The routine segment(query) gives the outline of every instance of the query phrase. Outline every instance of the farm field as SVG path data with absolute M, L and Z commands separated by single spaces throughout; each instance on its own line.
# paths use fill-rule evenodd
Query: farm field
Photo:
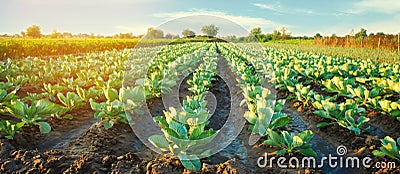
M 215 43 L 190 43 L 161 46 L 151 46 L 120 50 L 98 50 L 92 53 L 76 55 L 66 52 L 58 56 L 35 56 L 4 59 L 0 69 L 0 173 L 61 173 L 190 173 L 196 170 L 206 173 L 352 173 L 400 173 L 400 65 L 397 57 L 389 62 L 363 59 L 357 59 L 313 53 L 308 50 L 274 45 Z M 320 159 L 331 154 L 337 155 L 339 147 L 344 147 L 345 155 L 360 158 L 371 157 L 371 166 L 379 162 L 395 166 L 391 168 L 333 168 Z M 276 166 L 258 166 L 259 159 L 266 154 L 270 157 L 300 158 L 313 156 L 321 167 L 291 167 L 283 169 Z M 236 136 L 221 151 L 215 152 L 206 148 L 195 149 L 200 145 L 213 146 L 213 140 L 230 139 L 224 135 Z M 159 134 L 152 134 L 150 126 L 140 119 L 146 112 L 150 114 Z M 149 136 L 144 140 L 135 132 L 139 125 Z M 169 94 L 178 96 L 177 101 L 169 103 L 165 101 Z M 157 154 L 148 144 L 166 155 Z M 195 144 L 187 143 L 196 140 Z M 289 165 L 288 159 L 284 164 Z
M 312 52 L 316 54 L 320 54 L 328 56 L 340 57 L 355 58 L 353 59 L 371 60 L 376 62 L 393 63 L 398 63 L 400 60 L 400 52 L 393 50 L 374 49 L 362 48 L 350 48 L 342 47 L 326 46 L 322 46 L 300 43 L 291 44 L 289 41 L 288 44 L 263 43 L 263 45 L 267 47 L 271 47 L 283 49 L 288 49 L 297 50 L 303 52 Z

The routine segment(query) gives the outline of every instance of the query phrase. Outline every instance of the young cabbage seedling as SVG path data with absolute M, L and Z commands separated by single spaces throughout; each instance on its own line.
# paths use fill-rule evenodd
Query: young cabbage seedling
M 4 113 L 6 112 L 5 108 L 10 105 L 11 105 L 11 101 L 17 99 L 18 97 L 15 90 L 9 93 L 8 94 L 6 90 L 0 89 L 0 113 Z
M 357 103 L 342 103 L 338 105 L 338 104 L 326 100 L 322 100 L 324 101 L 321 101 L 323 108 L 313 112 L 317 115 L 331 120 L 334 122 L 329 123 L 325 122 L 321 122 L 317 124 L 317 127 L 320 128 L 325 127 L 332 124 L 337 124 L 349 130 L 354 132 L 356 135 L 360 135 L 362 130 L 361 127 L 370 120 L 368 119 L 370 118 L 365 117 L 366 111 L 365 113 L 365 109 L 361 107 L 357 107 Z M 357 116 L 358 116 L 357 123 L 354 118 Z M 368 130 L 369 128 L 369 127 L 365 129 L 363 130 Z
M 15 77 L 10 76 L 6 76 L 7 80 L 9 81 L 7 82 L 10 82 L 15 86 L 21 87 L 22 86 L 28 82 L 29 78 L 21 75 L 19 75 Z
M 171 107 L 169 112 L 165 112 L 165 117 L 159 116 L 154 118 L 155 122 L 160 126 L 164 136 L 160 135 L 154 135 L 149 137 L 149 141 L 155 146 L 161 150 L 165 152 L 169 152 L 174 155 L 178 156 L 181 162 L 187 169 L 194 170 L 201 170 L 201 164 L 199 156 L 204 156 L 208 154 L 209 150 L 205 149 L 201 149 L 197 150 L 196 148 L 209 143 L 217 135 L 218 131 L 214 131 L 213 129 L 208 130 L 204 130 L 207 123 L 206 121 L 209 116 L 208 112 L 205 114 L 200 114 L 194 117 L 186 116 L 191 114 L 185 111 L 176 111 L 175 108 Z
M 64 112 L 63 108 L 47 100 L 39 100 L 32 102 L 31 107 L 26 104 L 20 101 L 12 101 L 10 106 L 8 108 L 7 106 L 7 111 L 13 116 L 19 119 L 23 122 L 30 125 L 35 125 L 39 126 L 40 130 L 41 133 L 45 134 L 50 132 L 51 131 L 51 127 L 48 123 L 44 121 L 46 116 L 50 116 L 56 114 L 60 112 Z
M 397 138 L 397 144 L 396 146 L 396 141 L 392 138 L 388 136 L 385 137 L 385 138 L 381 140 L 382 144 L 382 146 L 378 149 L 380 150 L 375 150 L 372 152 L 375 156 L 382 157 L 387 156 L 400 162 L 400 138 Z
M 286 154 L 292 155 L 295 153 L 300 153 L 306 156 L 311 156 L 316 157 L 317 153 L 312 149 L 311 144 L 306 143 L 313 137 L 313 132 L 310 130 L 306 130 L 300 133 L 296 134 L 287 132 L 288 131 L 283 131 L 279 133 L 271 130 L 268 130 L 268 139 L 264 141 L 264 144 L 275 146 L 282 149 L 277 152 L 277 156 Z
M 14 136 L 17 131 L 20 131 L 23 126 L 24 126 L 25 122 L 17 122 L 9 120 L 1 120 L 0 123 L 0 131 L 6 133 L 4 134 L 8 134 L 4 137 L 8 139 L 13 139 Z
M 132 89 L 128 88 L 120 88 L 119 93 L 116 89 L 108 87 L 109 88 L 104 88 L 104 93 L 107 99 L 107 102 L 98 103 L 91 99 L 90 98 L 90 102 L 91 108 L 95 111 L 94 118 L 100 118 L 107 121 L 104 122 L 104 128 L 107 129 L 111 128 L 114 124 L 116 122 L 128 124 L 128 120 L 124 108 L 125 106 L 128 110 L 132 110 L 136 113 L 140 114 L 144 113 L 140 110 L 141 104 L 146 98 L 144 88 L 139 86 Z
M 60 102 L 70 111 L 70 110 L 78 108 L 85 104 L 83 102 L 83 101 L 76 93 L 72 92 L 67 92 L 67 94 L 65 95 L 62 93 L 58 93 L 57 96 Z

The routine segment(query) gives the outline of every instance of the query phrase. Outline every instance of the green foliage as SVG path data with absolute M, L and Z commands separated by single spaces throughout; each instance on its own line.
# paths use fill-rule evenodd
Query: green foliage
M 5 108 L 8 106 L 10 106 L 12 101 L 18 98 L 17 94 L 16 96 L 16 91 L 14 90 L 8 94 L 6 90 L 0 89 L 0 113 L 4 113 L 6 112 Z
M 213 36 L 215 37 L 218 33 L 219 27 L 218 27 L 213 24 L 209 24 L 211 25 L 206 25 L 201 28 L 201 32 L 205 35 L 209 36 Z
M 20 58 L 28 56 L 33 56 L 31 57 L 40 56 L 60 55 L 73 54 L 92 52 L 97 52 L 116 49 L 118 50 L 122 50 L 126 48 L 133 48 L 138 43 L 138 39 L 82 39 L 78 38 L 72 39 L 31 39 L 23 38 L 25 39 L 13 38 L 0 38 L 0 60 L 5 60 L 8 58 Z M 164 43 L 167 41 L 162 41 L 160 42 Z M 148 42 L 147 40 L 142 42 Z
M 309 130 L 306 130 L 300 133 L 296 134 L 287 132 L 288 131 L 283 131 L 279 133 L 271 130 L 269 130 L 268 135 L 268 139 L 264 141 L 264 144 L 275 146 L 281 149 L 277 152 L 277 156 L 286 154 L 292 155 L 295 153 L 300 153 L 306 156 L 311 156 L 316 157 L 317 153 L 312 149 L 311 145 L 307 143 L 313 136 L 313 132 Z
M 324 118 L 332 120 L 334 122 L 329 123 L 325 122 L 321 122 L 317 124 L 317 127 L 321 128 L 327 126 L 331 124 L 338 124 L 338 125 L 347 129 L 354 132 L 356 135 L 360 135 L 362 130 L 362 126 L 369 121 L 369 118 L 365 117 L 365 109 L 357 106 L 356 103 L 351 104 L 347 103 L 336 104 L 329 101 L 324 100 L 320 103 L 323 107 L 322 109 L 314 111 L 314 115 L 315 114 Z M 368 129 L 370 128 L 366 128 L 366 130 Z M 357 120 L 354 119 L 357 118 Z
M 26 30 L 26 35 L 29 37 L 35 38 L 39 38 L 41 37 L 41 33 L 40 28 L 38 25 L 31 25 L 33 26 L 29 26 Z
M 381 139 L 382 145 L 379 149 L 380 150 L 375 150 L 372 152 L 375 156 L 382 157 L 387 156 L 400 162 L 400 138 L 397 138 L 397 144 L 396 146 L 396 141 L 392 138 L 388 136 L 387 136 L 383 139 Z
M 49 82 L 48 84 L 44 83 L 43 84 L 43 91 L 47 93 L 50 100 L 54 101 L 56 100 L 55 96 L 59 93 L 67 89 L 66 88 L 66 87 L 59 84 L 51 85 Z
M 12 83 L 8 82 L 0 82 L 0 89 L 2 89 L 8 91 L 14 89 L 15 89 L 15 87 Z
M 347 48 L 343 47 L 323 46 L 318 46 L 306 43 L 307 44 L 286 44 L 285 42 L 281 43 L 266 43 L 262 46 L 269 47 L 273 47 L 279 49 L 293 50 L 297 50 L 300 52 L 310 52 L 326 56 L 334 56 L 340 58 L 344 57 L 353 59 L 358 60 L 372 60 L 378 62 L 392 63 L 396 63 L 400 61 L 400 55 L 397 51 L 393 50 L 382 50 L 376 51 L 376 49 L 362 48 Z M 310 41 L 313 42 L 313 40 Z
M 389 100 L 384 99 L 380 100 L 378 98 L 374 98 L 369 100 L 369 105 L 373 108 L 377 110 L 381 110 L 390 115 L 396 117 L 400 122 L 400 101 L 394 102 L 393 102 Z
M 76 92 L 79 97 L 85 102 L 89 102 L 90 99 L 97 99 L 101 94 L 100 90 L 95 89 L 97 88 L 92 87 L 86 90 L 82 88 L 78 87 L 76 87 Z
M 162 30 L 158 29 L 156 29 L 151 27 L 149 28 L 148 28 L 146 36 L 147 39 L 159 39 L 164 37 L 164 32 Z
M 73 92 L 67 92 L 67 94 L 65 95 L 62 93 L 58 93 L 57 96 L 60 102 L 69 110 L 75 109 L 81 107 L 83 105 L 83 101 L 78 95 Z
M 199 95 L 207 91 L 211 85 L 211 81 L 215 80 L 216 79 L 212 77 L 215 75 L 213 72 L 206 70 L 209 69 L 215 69 L 216 65 L 215 66 L 214 68 L 208 67 L 204 67 L 204 70 L 193 73 L 193 78 L 187 81 L 188 84 L 192 86 L 188 90 L 192 92 L 193 94 L 198 95 Z
M 301 84 L 296 84 L 295 87 L 294 93 L 296 96 L 296 100 L 302 102 L 304 106 L 307 106 L 309 102 L 312 98 L 314 93 L 313 94 L 310 90 L 310 86 L 306 86 L 306 87 Z
M 28 91 L 28 95 L 26 97 L 22 98 L 22 101 L 34 101 L 38 100 L 45 99 L 48 97 L 48 93 L 45 92 L 37 94 L 38 93 L 29 93 Z
M 13 85 L 18 87 L 18 88 L 22 86 L 28 82 L 29 78 L 21 75 L 19 75 L 15 77 L 8 76 L 6 77 L 8 81 L 9 82 L 13 84 Z
M 208 112 L 199 111 L 197 116 L 192 113 L 184 111 L 177 111 L 171 107 L 169 112 L 164 112 L 165 117 L 159 116 L 154 118 L 154 120 L 161 128 L 165 136 L 158 135 L 154 135 L 149 137 L 149 141 L 158 148 L 163 151 L 168 151 L 175 155 L 177 155 L 182 163 L 187 169 L 192 170 L 201 170 L 201 165 L 200 160 L 197 156 L 205 155 L 209 152 L 205 150 L 192 151 L 197 147 L 208 144 L 217 135 L 218 131 L 214 131 L 213 129 L 208 130 L 204 130 L 208 119 L 210 116 Z M 187 108 L 191 108 L 188 105 Z M 190 151 L 190 154 L 187 153 Z
M 90 98 L 90 102 L 91 108 L 95 111 L 94 118 L 100 118 L 101 120 L 105 120 L 104 124 L 104 128 L 107 129 L 111 128 L 114 124 L 116 122 L 128 124 L 129 123 L 125 112 L 125 106 L 129 110 L 131 110 L 138 114 L 143 114 L 143 111 L 140 110 L 142 103 L 145 99 L 145 92 L 143 87 L 136 87 L 132 89 L 130 88 L 120 88 L 119 92 L 113 88 L 108 87 L 104 89 L 104 93 L 107 99 L 108 100 L 105 102 L 98 103 L 91 99 Z
M 156 147 L 165 152 L 169 152 L 174 155 L 178 156 L 183 166 L 190 170 L 201 170 L 201 163 L 199 157 L 209 155 L 210 150 L 204 149 L 196 149 L 196 148 L 207 144 L 211 142 L 218 132 L 212 129 L 205 130 L 205 126 L 210 122 L 208 120 L 211 116 L 208 109 L 206 108 L 207 102 L 205 99 L 205 93 L 211 85 L 211 81 L 214 77 L 216 69 L 216 63 L 218 59 L 215 55 L 208 55 L 203 58 L 204 62 L 198 68 L 194 74 L 192 79 L 187 82 L 191 85 L 190 91 L 192 91 L 193 95 L 189 96 L 182 102 L 183 104 L 182 110 L 177 110 L 173 107 L 169 107 L 169 111 L 165 111 L 163 116 L 154 117 L 154 121 L 159 125 L 164 135 L 152 135 L 148 140 Z
M 169 93 L 172 87 L 176 85 L 176 83 L 175 79 L 171 79 L 166 76 L 163 71 L 153 71 L 155 72 L 151 73 L 148 79 L 147 78 L 145 83 L 146 91 L 148 91 L 147 95 L 152 98 L 154 97 L 158 97 L 162 94 L 160 93 Z
M 268 129 L 274 130 L 284 126 L 292 120 L 285 114 L 280 112 L 283 108 L 285 102 L 284 100 L 280 100 L 276 102 L 272 99 L 271 92 L 267 89 L 263 88 L 261 95 L 257 94 L 254 98 L 250 98 L 247 92 L 244 93 L 245 97 L 244 101 L 248 100 L 254 102 L 248 102 L 247 105 L 249 110 L 245 112 L 244 116 L 247 121 L 252 124 L 249 128 L 253 133 L 257 133 L 264 137 L 267 133 Z M 242 104 L 244 103 L 242 100 Z M 252 88 L 255 89 L 257 88 Z
M 8 135 L 4 136 L 8 139 L 13 139 L 14 136 L 16 132 L 21 130 L 25 123 L 26 122 L 17 122 L 9 120 L 1 120 L 0 123 L 0 131 L 5 133 L 6 134 Z
M 33 101 L 31 105 L 26 104 L 20 101 L 12 101 L 10 106 L 6 108 L 10 115 L 21 120 L 23 122 L 30 125 L 35 125 L 39 126 L 40 130 L 40 132 L 44 134 L 48 133 L 52 130 L 51 129 L 50 125 L 46 122 L 45 123 L 45 118 L 49 116 L 63 114 L 61 113 L 65 113 L 65 109 L 60 106 L 53 103 L 49 101 L 44 99 L 45 100 L 41 100 Z
M 191 37 L 195 36 L 195 32 L 191 31 L 193 30 L 186 29 L 182 31 L 182 36 L 185 37 L 191 36 Z

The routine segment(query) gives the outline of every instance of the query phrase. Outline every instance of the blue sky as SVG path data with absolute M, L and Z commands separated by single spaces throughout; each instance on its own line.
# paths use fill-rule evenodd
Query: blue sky
M 49 33 L 53 30 L 77 33 L 91 33 L 107 35 L 123 32 L 131 32 L 135 35 L 144 34 L 148 27 L 156 27 L 168 21 L 181 17 L 200 14 L 217 16 L 235 22 L 248 30 L 254 27 L 261 27 L 264 33 L 285 27 L 294 35 L 304 35 L 313 36 L 317 32 L 323 35 L 330 35 L 334 33 L 340 36 L 350 33 L 353 28 L 356 33 L 362 27 L 366 29 L 368 33 L 373 32 L 396 33 L 400 32 L 400 0 L 337 0 L 333 1 L 321 0 L 252 0 L 248 1 L 238 0 L 200 0 L 122 0 L 116 0 L 110 1 L 102 0 L 2 0 L 0 8 L 0 33 L 19 33 L 34 24 L 41 26 L 42 33 Z M 199 26 L 187 24 L 177 27 L 176 31 L 168 31 L 179 33 L 185 28 L 189 28 L 199 33 Z M 241 35 L 241 33 L 221 27 L 221 35 L 228 35 L 232 34 Z

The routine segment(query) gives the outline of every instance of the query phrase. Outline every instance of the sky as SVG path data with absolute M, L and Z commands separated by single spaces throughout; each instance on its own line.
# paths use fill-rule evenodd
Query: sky
M 317 32 L 327 37 L 334 33 L 339 36 L 343 36 L 352 32 L 356 32 L 363 28 L 367 29 L 367 33 L 380 32 L 396 34 L 400 32 L 400 0 L 337 0 L 333 1 L 323 0 L 250 0 L 246 1 L 240 0 L 117 0 L 105 0 L 2 0 L 0 7 L 0 34 L 15 34 L 25 30 L 32 25 L 39 25 L 43 34 L 48 34 L 55 30 L 62 32 L 83 33 L 90 33 L 108 35 L 131 32 L 135 35 L 145 34 L 148 27 L 165 29 L 164 33 L 181 34 L 182 30 L 188 28 L 200 34 L 201 25 L 215 23 L 220 29 L 219 36 L 234 35 L 245 35 L 251 28 L 261 27 L 263 33 L 270 33 L 274 30 L 284 27 L 295 36 L 314 36 Z M 208 18 L 200 17 L 195 15 L 212 15 Z

